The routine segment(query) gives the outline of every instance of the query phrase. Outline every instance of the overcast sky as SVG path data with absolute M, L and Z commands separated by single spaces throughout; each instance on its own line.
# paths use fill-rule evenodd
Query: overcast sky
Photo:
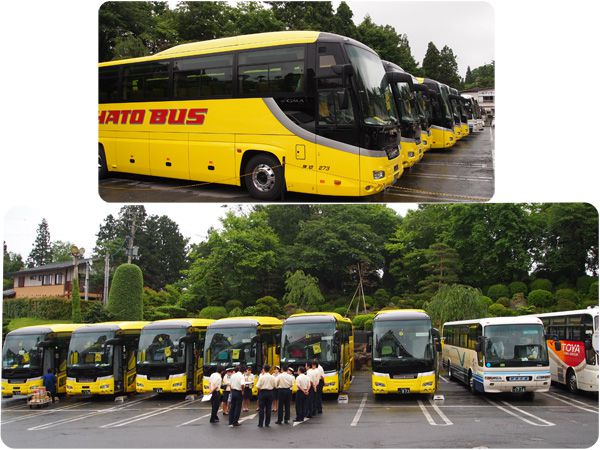
M 43 217 L 47 220 L 52 241 L 67 241 L 86 249 L 85 256 L 90 258 L 96 239 L 96 235 L 100 225 L 109 213 L 117 217 L 121 204 L 109 204 L 98 200 L 93 206 L 79 205 L 75 215 L 72 207 L 65 203 L 60 206 L 51 203 L 47 206 L 25 207 L 16 207 L 9 210 L 4 219 L 4 240 L 7 244 L 9 251 L 20 254 L 25 261 L 31 250 L 36 236 L 37 228 Z M 175 204 L 144 204 L 147 214 L 167 215 L 179 225 L 181 233 L 193 243 L 200 242 L 206 238 L 207 232 L 210 227 L 220 228 L 220 219 L 229 210 L 237 211 L 241 206 L 204 203 L 200 204 Z M 415 209 L 417 204 L 387 204 L 400 214 L 404 215 L 408 209 Z M 242 209 L 249 210 L 252 205 L 241 205 Z

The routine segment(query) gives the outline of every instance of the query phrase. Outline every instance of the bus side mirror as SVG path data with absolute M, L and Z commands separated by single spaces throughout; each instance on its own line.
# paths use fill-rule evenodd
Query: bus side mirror
M 367 353 L 372 353 L 373 347 L 373 333 L 371 332 L 369 332 L 367 336 L 367 342 L 366 349 Z
M 478 353 L 483 351 L 484 347 L 485 337 L 481 336 L 480 336 L 477 341 L 475 345 L 475 349 Z
M 555 340 L 554 343 L 555 352 L 556 351 L 561 351 L 562 345 L 561 347 L 561 342 L 559 340 Z
M 339 64 L 331 66 L 332 71 L 337 75 L 342 77 L 344 80 L 355 74 L 354 67 L 350 64 Z
M 585 350 L 591 350 L 593 348 L 592 345 L 592 340 L 590 339 L 585 339 L 584 342 L 584 346 Z

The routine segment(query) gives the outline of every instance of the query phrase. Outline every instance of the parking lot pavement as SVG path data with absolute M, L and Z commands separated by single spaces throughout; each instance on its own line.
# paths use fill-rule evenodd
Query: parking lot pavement
M 483 201 L 492 197 L 494 190 L 493 147 L 493 134 L 489 127 L 482 132 L 468 136 L 459 142 L 451 150 L 429 150 L 421 161 L 410 170 L 406 170 L 396 185 L 377 195 L 369 197 L 334 197 L 292 193 L 287 193 L 283 199 L 287 202 L 370 202 Z M 198 202 L 241 203 L 256 202 L 242 187 L 211 184 L 127 174 L 116 174 L 99 182 L 99 196 L 107 202 Z
M 242 427 L 234 429 L 227 427 L 227 416 L 222 416 L 219 424 L 209 424 L 210 405 L 198 399 L 188 400 L 181 396 L 138 395 L 121 404 L 105 399 L 70 399 L 42 410 L 29 410 L 22 399 L 2 400 L 1 432 L 4 443 L 11 447 L 85 448 L 102 447 L 148 448 L 169 447 L 289 448 L 326 447 L 479 448 L 483 447 L 544 448 L 583 448 L 592 446 L 598 438 L 598 396 L 589 394 L 573 395 L 564 389 L 553 386 L 549 393 L 537 394 L 533 400 L 511 395 L 472 395 L 465 386 L 441 376 L 439 393 L 445 400 L 434 400 L 429 396 L 387 396 L 377 399 L 370 391 L 370 372 L 358 372 L 348 393 L 348 403 L 338 403 L 336 396 L 326 397 L 324 414 L 294 425 L 276 425 L 273 418 L 270 428 L 257 429 L 257 415 L 253 408 L 241 416 Z

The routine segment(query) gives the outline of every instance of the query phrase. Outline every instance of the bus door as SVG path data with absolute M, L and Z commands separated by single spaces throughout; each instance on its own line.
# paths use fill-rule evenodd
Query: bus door
M 121 343 L 113 345 L 113 366 L 114 388 L 114 393 L 122 392 L 123 388 L 124 367 L 123 360 L 124 357 L 123 352 L 123 345 Z
M 186 382 L 186 391 L 190 392 L 194 390 L 195 380 L 195 361 L 196 363 L 194 342 L 190 334 L 185 339 L 179 341 L 180 351 L 184 351 L 185 368 Z

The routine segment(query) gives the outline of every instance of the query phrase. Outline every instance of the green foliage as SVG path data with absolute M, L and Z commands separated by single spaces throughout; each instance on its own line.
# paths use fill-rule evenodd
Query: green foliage
M 229 317 L 238 317 L 243 315 L 243 310 L 239 307 L 234 307 L 228 314 Z
M 256 307 L 254 306 L 250 306 L 243 309 L 243 316 L 254 316 L 258 315 L 257 312 Z
M 495 85 L 495 60 L 490 63 L 480 66 L 472 70 L 467 69 L 467 73 L 464 82 L 464 89 L 481 88 L 493 88 Z
M 460 261 L 456 250 L 443 243 L 437 242 L 429 246 L 427 250 L 417 250 L 423 253 L 423 257 L 425 261 L 421 266 L 427 275 L 418 283 L 420 292 L 427 294 L 432 295 L 443 285 L 455 284 L 458 280 L 458 273 L 460 269 Z
M 394 303 L 398 308 L 403 309 L 411 309 L 416 308 L 416 306 L 414 300 L 408 299 L 399 299 Z
M 29 317 L 24 317 L 20 318 L 10 319 L 3 317 L 3 335 L 11 331 L 24 327 L 29 326 L 33 326 L 49 324 L 58 323 L 64 323 L 64 320 L 57 320 L 37 319 Z
M 306 274 L 301 269 L 294 272 L 287 272 L 285 276 L 285 288 L 286 292 L 283 297 L 283 303 L 293 303 L 309 311 L 314 311 L 318 310 L 320 304 L 324 302 L 324 298 L 319 287 L 317 278 Z
M 480 301 L 481 293 L 479 290 L 469 286 L 455 284 L 450 286 L 444 285 L 438 291 L 424 307 L 432 319 L 434 325 L 439 326 L 448 321 L 472 319 L 477 318 L 484 317 L 485 313 L 484 305 Z
M 71 303 L 71 319 L 73 323 L 78 323 L 82 322 L 81 303 L 80 293 L 79 288 L 79 281 L 77 277 L 75 277 L 72 282 Z
M 508 287 L 510 292 L 510 296 L 512 297 L 516 294 L 518 293 L 522 293 L 527 296 L 528 291 L 527 286 L 524 282 L 520 281 L 515 281 L 510 283 Z
M 498 303 L 493 303 L 488 309 L 489 314 L 494 317 L 509 316 L 513 315 L 512 314 L 511 310 L 507 308 L 502 304 Z
M 567 300 L 573 303 L 573 304 L 577 304 L 579 301 L 579 297 L 576 291 L 572 289 L 558 289 L 555 294 L 556 301 L 559 302 L 562 300 Z
M 237 300 L 229 300 L 225 303 L 225 307 L 228 312 L 230 312 L 234 309 L 237 308 L 241 309 L 243 308 L 243 304 L 241 301 Z
M 156 312 L 167 314 L 168 318 L 184 318 L 188 316 L 188 313 L 186 309 L 173 305 L 164 305 L 156 308 Z
M 581 307 L 584 308 L 596 306 L 598 306 L 598 299 L 585 299 L 587 300 L 582 301 Z
M 271 296 L 266 296 L 261 298 L 256 301 L 255 309 L 257 315 L 279 317 L 283 312 L 278 300 Z
M 592 276 L 587 275 L 583 275 L 579 277 L 578 277 L 576 281 L 576 288 L 578 293 L 582 295 L 586 295 L 589 291 L 590 286 L 597 280 L 597 278 Z
M 390 296 L 388 292 L 383 288 L 379 288 L 381 289 L 378 289 L 374 292 L 372 298 L 373 296 L 374 306 L 377 308 L 382 308 L 386 306 L 390 303 Z
M 530 284 L 530 291 L 537 290 L 543 290 L 551 292 L 553 292 L 554 289 L 553 284 L 550 280 L 543 278 L 538 278 L 533 280 Z
M 333 309 L 333 312 L 337 313 L 343 316 L 346 316 L 347 307 L 338 307 Z
M 481 296 L 480 299 L 482 303 L 486 305 L 486 308 L 493 304 L 494 302 L 490 297 L 486 296 Z
M 31 251 L 27 259 L 27 265 L 29 268 L 42 266 L 52 262 L 51 239 L 47 220 L 44 217 L 38 226 L 36 233 L 36 237 Z
M 535 306 L 545 308 L 543 307 L 548 307 L 554 305 L 554 298 L 553 294 L 549 291 L 541 289 L 535 289 L 531 290 L 527 297 L 529 304 Z
M 142 298 L 143 288 L 143 277 L 141 269 L 136 264 L 121 264 L 115 271 L 110 290 L 107 309 L 115 318 L 115 320 L 142 320 L 143 316 L 143 302 Z
M 47 320 L 71 321 L 72 313 L 72 301 L 63 297 L 35 297 L 33 298 L 20 298 L 3 300 L 3 307 L 2 311 L 3 317 L 12 319 L 24 317 Z M 81 300 L 81 306 L 82 316 L 85 317 L 87 312 L 96 302 L 94 301 L 87 301 Z
M 564 298 L 562 298 L 557 301 L 555 308 L 556 311 L 565 311 L 577 309 L 577 305 L 574 301 Z
M 369 319 L 365 320 L 363 326 L 365 331 L 372 331 L 373 329 L 373 325 L 374 319 L 372 318 L 367 318 Z
M 589 288 L 588 295 L 591 299 L 595 299 L 598 300 L 599 292 L 599 283 L 600 282 L 596 281 L 592 283 L 591 283 Z
M 502 284 L 495 284 L 491 286 L 490 287 L 487 292 L 487 296 L 491 298 L 492 300 L 496 301 L 501 297 L 509 297 L 510 293 L 509 289 L 506 285 Z
M 200 318 L 215 319 L 220 319 L 228 316 L 227 312 L 225 307 L 219 306 L 207 306 L 200 311 L 199 316 Z
M 530 305 L 526 306 L 522 306 L 517 308 L 516 311 L 516 315 L 527 315 L 534 314 L 535 312 L 535 308 L 533 305 Z
M 369 320 L 373 320 L 375 316 L 375 314 L 360 314 L 355 316 L 352 320 L 353 326 L 358 330 L 364 330 L 365 328 L 365 322 Z
M 73 245 L 71 242 L 67 242 L 58 240 L 60 241 L 53 241 L 51 244 L 51 257 L 53 263 L 58 262 L 66 262 L 72 260 L 71 249 Z
M 114 320 L 114 318 L 103 306 L 101 302 L 97 301 L 89 302 L 91 304 L 89 306 L 82 315 L 82 322 L 87 323 L 96 323 L 110 321 Z
M 509 307 L 510 305 L 510 299 L 506 297 L 501 297 L 497 299 L 496 302 L 497 303 L 504 305 L 505 307 Z

